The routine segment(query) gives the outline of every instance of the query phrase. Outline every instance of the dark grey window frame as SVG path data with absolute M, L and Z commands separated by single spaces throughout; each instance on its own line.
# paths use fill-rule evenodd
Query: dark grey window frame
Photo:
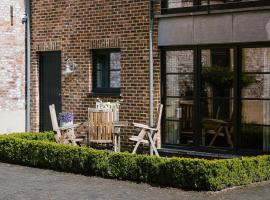
M 210 4 L 206 5 L 202 5 L 200 4 L 200 0 L 193 0 L 193 6 L 189 7 L 169 8 L 168 5 L 168 0 L 162 0 L 161 7 L 161 13 L 163 14 L 167 14 L 186 13 L 201 12 L 206 11 L 210 14 L 211 10 L 222 10 L 237 9 L 248 8 L 257 7 L 270 6 L 270 1 L 268 0 L 260 0 L 243 2 L 239 1 L 233 2 L 226 2 L 225 0 L 224 4 L 212 4 L 212 5 L 208 2 L 212 1 L 210 0 L 207 2 Z
M 106 49 L 93 49 L 92 52 L 92 61 L 93 59 L 92 66 L 93 66 L 92 73 L 92 87 L 93 85 L 92 92 L 94 94 L 106 94 L 117 95 L 121 93 L 121 88 L 114 88 L 110 87 L 110 72 L 115 71 L 120 71 L 121 73 L 121 68 L 119 69 L 110 69 L 110 54 L 113 53 L 121 53 L 121 50 L 118 48 L 110 48 Z M 98 71 L 97 67 L 97 63 L 98 55 L 102 55 L 106 57 L 107 57 L 108 60 L 106 60 L 107 64 L 106 68 L 101 69 L 105 74 L 102 78 L 102 79 L 106 79 L 107 77 L 107 80 L 101 80 L 106 82 L 106 86 L 100 87 L 97 86 L 97 71 Z M 120 77 L 121 79 L 121 74 Z
M 195 103 L 193 124 L 194 124 L 193 130 L 194 130 L 194 145 L 187 145 L 183 144 L 177 145 L 173 145 L 164 143 L 162 138 L 162 148 L 172 148 L 203 151 L 212 152 L 240 154 L 253 154 L 259 154 L 266 153 L 262 150 L 246 149 L 241 148 L 241 128 L 244 123 L 242 123 L 242 100 L 270 100 L 270 98 L 246 98 L 242 97 L 241 89 L 240 84 L 240 77 L 244 74 L 256 74 L 256 72 L 242 72 L 242 49 L 247 48 L 257 48 L 270 47 L 270 42 L 258 42 L 254 43 L 240 43 L 224 44 L 202 45 L 171 46 L 169 47 L 160 47 L 161 51 L 161 102 L 165 105 L 166 101 L 167 96 L 166 91 L 166 51 L 179 50 L 194 50 L 194 103 Z M 233 125 L 235 129 L 233 135 L 234 147 L 233 149 L 218 147 L 210 147 L 201 145 L 201 108 L 200 104 L 201 96 L 200 98 L 201 84 L 201 50 L 211 48 L 223 48 L 226 47 L 234 49 L 234 57 L 235 55 L 234 65 L 237 66 L 234 71 L 234 99 L 233 99 L 236 110 L 233 117 Z M 166 106 L 165 106 L 162 118 L 162 136 L 164 133 L 165 129 L 164 125 L 166 109 Z M 270 74 L 270 72 L 260 72 L 263 74 Z M 262 126 L 268 126 L 267 124 Z

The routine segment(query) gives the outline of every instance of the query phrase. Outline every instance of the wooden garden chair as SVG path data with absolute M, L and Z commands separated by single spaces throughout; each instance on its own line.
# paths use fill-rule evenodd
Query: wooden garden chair
M 113 113 L 113 129 L 114 147 L 114 151 L 116 152 L 120 152 L 121 150 L 121 128 L 129 126 L 127 121 L 120 121 L 119 112 L 120 106 L 120 102 L 122 101 L 110 102 L 103 102 L 101 99 L 97 98 L 96 107 L 96 109 L 105 110 L 111 110 Z
M 59 127 L 58 123 L 54 104 L 53 104 L 49 106 L 50 114 L 52 123 L 53 131 L 56 132 L 55 137 L 56 141 L 59 143 L 70 143 L 73 145 L 77 145 L 77 143 L 81 143 L 84 139 L 82 138 L 78 138 L 75 136 L 74 129 L 75 128 L 79 127 L 82 124 L 74 124 L 70 126 Z
M 232 140 L 233 128 L 232 124 L 232 120 L 234 113 L 235 112 L 231 112 L 229 119 L 230 120 L 225 120 L 219 119 L 220 106 L 219 106 L 217 111 L 216 118 L 212 119 L 211 118 L 207 118 L 203 119 L 203 124 L 211 124 L 215 125 L 215 129 L 206 131 L 206 133 L 213 134 L 213 136 L 209 144 L 209 146 L 213 146 L 214 143 L 218 136 L 225 137 L 231 149 L 232 148 L 234 147 Z M 205 130 L 204 131 L 205 133 Z
M 92 143 L 99 144 L 113 144 L 113 140 L 114 134 L 113 136 L 114 124 L 114 113 L 109 109 L 106 110 L 104 109 L 88 108 L 88 121 L 89 125 L 88 140 L 88 146 Z
M 136 144 L 134 148 L 132 153 L 135 154 L 137 150 L 140 143 L 149 144 L 150 141 L 150 145 L 153 149 L 154 153 L 158 156 L 159 156 L 159 154 L 156 147 L 153 139 L 151 138 L 154 136 L 155 139 L 155 135 L 159 135 L 161 126 L 161 122 L 163 106 L 164 105 L 160 104 L 159 108 L 159 112 L 157 123 L 155 128 L 152 128 L 147 125 L 138 123 L 133 123 L 134 126 L 141 129 L 141 130 L 138 136 L 133 136 L 130 138 L 129 139 L 133 141 L 136 141 Z M 148 139 L 145 139 L 146 135 Z M 152 133 L 153 135 L 151 135 L 151 131 Z

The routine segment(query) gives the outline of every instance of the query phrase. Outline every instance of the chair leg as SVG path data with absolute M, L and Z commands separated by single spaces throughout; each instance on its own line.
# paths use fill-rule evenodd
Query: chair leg
M 118 142 L 117 140 L 118 146 L 118 152 L 121 152 L 121 137 L 122 136 L 118 135 Z
M 132 154 L 135 154 L 139 145 L 144 137 L 146 133 L 146 130 L 144 129 L 142 129 L 138 136 L 138 140 L 133 150 Z
M 209 146 L 212 146 L 220 132 L 223 128 L 223 126 L 220 126 L 217 130 L 210 143 Z
M 114 133 L 114 152 L 117 152 L 117 137 Z
M 158 156 L 159 158 L 159 154 L 154 143 L 150 133 L 151 132 L 147 131 L 148 137 L 151 145 L 157 157 Z
M 226 135 L 227 141 L 231 148 L 233 148 L 233 143 L 231 139 L 231 134 L 228 127 L 227 126 L 223 129 L 225 129 L 225 133 Z

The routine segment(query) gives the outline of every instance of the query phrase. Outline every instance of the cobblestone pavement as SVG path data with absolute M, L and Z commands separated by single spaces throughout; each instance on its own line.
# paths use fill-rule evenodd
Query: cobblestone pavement
M 185 191 L 178 189 L 153 187 L 147 184 L 139 184 L 126 181 L 123 181 L 104 179 L 96 177 L 89 177 L 78 175 L 57 172 L 53 171 L 0 163 L 0 200 L 118 200 L 126 199 L 133 200 L 137 199 L 144 200 L 204 200 L 208 199 L 213 200 L 270 200 L 270 182 L 255 184 L 245 187 L 240 187 L 220 192 L 201 192 Z

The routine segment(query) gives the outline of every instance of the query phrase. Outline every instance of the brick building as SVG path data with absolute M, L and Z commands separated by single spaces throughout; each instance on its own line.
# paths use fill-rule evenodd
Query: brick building
M 156 12 L 154 38 L 154 86 L 155 105 L 161 101 L 165 106 L 161 131 L 162 150 L 177 149 L 181 152 L 199 150 L 197 151 L 236 152 L 250 150 L 258 152 L 269 151 L 270 131 L 270 96 L 269 92 L 270 56 L 269 32 L 270 34 L 269 1 L 261 0 L 212 0 L 156 0 Z M 50 129 L 50 120 L 48 110 L 48 104 L 55 103 L 58 111 L 72 111 L 77 122 L 87 120 L 87 107 L 94 107 L 97 96 L 105 101 L 123 100 L 120 110 L 120 120 L 145 123 L 149 121 L 149 94 L 148 81 L 149 32 L 148 0 L 101 0 L 91 1 L 37 0 L 32 2 L 32 10 L 31 33 L 32 37 L 31 60 L 31 128 L 36 131 Z M 124 131 L 122 147 L 129 150 L 132 144 L 128 140 L 129 136 L 135 133 L 131 126 Z M 76 66 L 75 73 L 65 74 L 66 65 Z M 257 91 L 254 96 L 252 91 Z
M 122 100 L 120 111 L 120 118 L 126 120 L 146 123 L 149 119 L 148 80 L 148 55 L 149 37 L 148 0 L 127 1 L 119 0 L 77 1 L 70 0 L 66 1 L 62 0 L 58 1 L 54 0 L 38 0 L 31 3 L 32 15 L 31 28 L 32 32 L 31 85 L 31 126 L 33 131 L 45 130 L 50 128 L 50 120 L 48 112 L 48 104 L 52 103 L 56 104 L 57 111 L 70 111 L 74 113 L 76 122 L 87 120 L 87 108 L 95 106 L 97 96 L 104 101 L 111 101 Z M 160 70 L 159 63 L 159 53 L 157 50 L 157 35 L 155 32 L 155 52 L 154 56 L 155 72 L 155 100 L 159 101 L 159 74 Z M 93 66 L 103 58 L 110 63 L 111 69 L 110 78 L 106 77 Z M 76 63 L 77 68 L 75 72 L 66 76 L 62 73 L 68 60 L 72 62 Z M 132 129 L 128 127 L 123 138 L 123 146 L 129 145 L 128 137 L 131 133 Z M 46 68 L 46 62 L 52 62 L 55 66 L 46 72 L 42 71 L 42 66 Z M 41 81 L 42 77 L 49 77 L 55 81 L 55 83 L 46 83 Z M 54 86 L 50 85 L 50 90 L 54 89 L 56 94 L 48 94 L 45 84 L 54 84 Z M 95 78 L 106 79 L 104 84 Z
M 24 12 L 24 0 L 2 0 L 0 3 L 0 73 L 1 86 L 0 91 L 0 133 L 21 132 L 25 131 L 25 59 L 25 31 L 24 26 L 21 22 L 21 17 Z

